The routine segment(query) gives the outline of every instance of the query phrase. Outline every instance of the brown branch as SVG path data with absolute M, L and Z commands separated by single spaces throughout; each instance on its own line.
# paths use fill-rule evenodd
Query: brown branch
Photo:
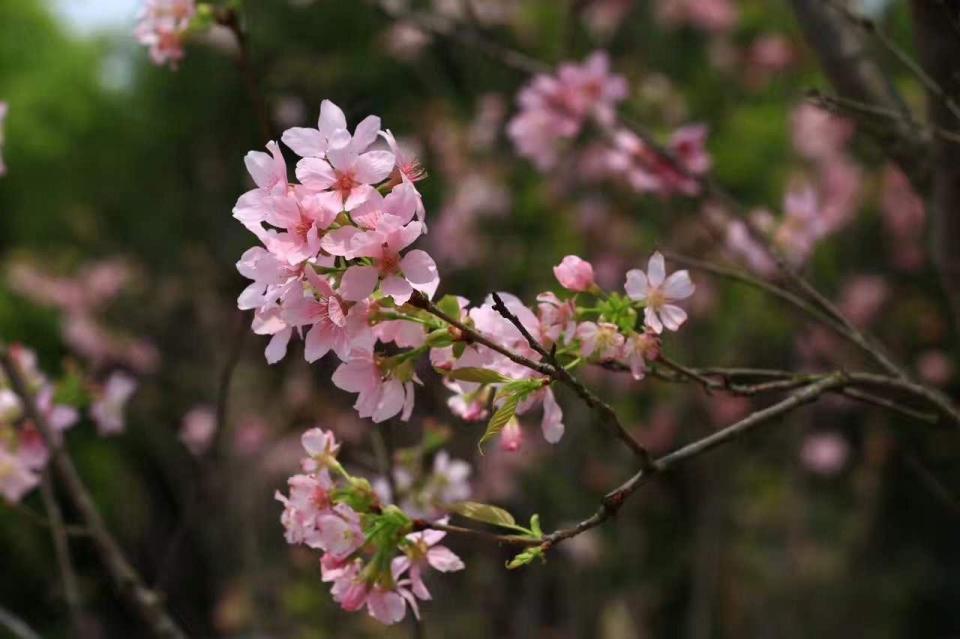
M 955 333 L 960 336 L 960 146 L 935 139 L 931 154 L 934 168 L 929 196 L 930 213 L 928 235 L 933 261 L 952 315 Z M 943 4 L 936 5 L 930 0 L 912 0 L 911 5 L 915 26 L 916 45 L 926 71 L 949 96 L 960 99 L 960 83 L 957 76 L 957 61 L 960 57 L 960 39 L 950 27 L 955 18 Z M 934 127 L 953 129 L 957 123 L 956 110 L 938 96 L 938 92 L 928 88 L 928 117 Z
M 815 52 L 828 79 L 841 97 L 901 114 L 901 118 L 891 121 L 889 127 L 875 131 L 875 140 L 883 150 L 903 171 L 917 190 L 922 190 L 929 181 L 931 167 L 928 147 L 918 129 L 917 120 L 889 81 L 881 68 L 868 53 L 864 37 L 831 3 L 824 0 L 790 0 L 790 4 L 808 42 Z
M 420 520 L 413 522 L 416 530 L 431 528 L 497 543 L 524 546 L 540 546 L 545 550 L 588 530 L 599 526 L 615 516 L 629 497 L 650 480 L 680 464 L 740 437 L 761 425 L 815 400 L 825 393 L 842 386 L 847 382 L 844 373 L 833 373 L 802 388 L 779 402 L 757 411 L 722 430 L 700 439 L 654 461 L 648 469 L 640 470 L 621 485 L 604 495 L 599 508 L 594 514 L 571 527 L 558 529 L 539 540 L 522 535 L 502 535 L 477 529 L 437 524 Z
M 71 625 L 77 636 L 83 634 L 82 621 L 82 609 L 76 575 L 71 556 L 66 528 L 61 510 L 57 502 L 52 480 L 48 469 L 42 473 L 40 490 L 47 516 L 56 559 L 63 587 L 63 592 L 66 603 Z
M 55 433 L 39 410 L 17 366 L 5 348 L 0 344 L 0 366 L 10 383 L 10 387 L 20 400 L 25 414 L 37 427 L 51 452 L 53 466 L 60 477 L 67 495 L 85 523 L 92 540 L 109 575 L 121 596 L 147 625 L 155 636 L 167 639 L 179 639 L 187 637 L 166 610 L 163 601 L 152 591 L 146 587 L 142 579 L 125 557 L 121 548 L 107 527 L 93 499 L 79 475 L 65 447 L 58 443 Z

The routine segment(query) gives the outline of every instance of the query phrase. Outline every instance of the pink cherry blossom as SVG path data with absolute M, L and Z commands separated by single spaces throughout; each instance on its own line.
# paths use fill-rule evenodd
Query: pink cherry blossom
M 18 503 L 22 498 L 39 484 L 40 477 L 36 470 L 28 465 L 17 455 L 7 449 L 4 445 L 0 444 L 0 494 L 10 504 Z
M 427 568 L 432 568 L 440 572 L 452 572 L 462 570 L 466 567 L 462 560 L 447 547 L 438 543 L 446 536 L 446 532 L 428 529 L 421 532 L 406 535 L 406 543 L 403 547 L 404 554 L 395 558 L 392 565 L 392 574 L 399 575 L 408 572 L 411 584 L 411 590 L 416 597 L 422 600 L 430 600 L 432 597 L 423 580 L 423 571 Z M 439 523 L 446 524 L 447 519 L 441 519 Z
M 346 559 L 363 545 L 365 537 L 361 526 L 359 514 L 345 504 L 338 504 L 330 510 L 321 513 L 317 516 L 315 534 L 308 536 L 305 542 L 308 546 L 321 549 L 334 558 Z
M 537 295 L 539 320 L 539 337 L 544 345 L 549 346 L 561 340 L 568 342 L 573 339 L 577 327 L 576 320 L 576 308 L 572 300 L 561 300 L 553 292 L 547 292 Z
M 401 621 L 405 615 L 407 602 L 398 590 L 386 588 L 378 585 L 372 588 L 367 595 L 366 604 L 370 615 L 382 623 L 388 625 Z
M 664 259 L 660 252 L 655 252 L 648 262 L 647 272 L 637 269 L 630 270 L 627 274 L 625 288 L 627 294 L 631 299 L 644 303 L 645 323 L 656 333 L 661 333 L 664 327 L 675 332 L 686 319 L 687 315 L 681 308 L 671 303 L 691 296 L 695 289 L 686 270 L 677 271 L 666 278 Z
M 616 325 L 604 322 L 598 323 L 588 321 L 580 323 L 577 327 L 576 334 L 581 343 L 580 352 L 583 357 L 590 357 L 601 361 L 611 359 L 619 355 L 625 339 Z
M 301 157 L 323 158 L 332 143 L 345 143 L 344 134 L 347 128 L 347 122 L 344 112 L 333 102 L 325 99 L 321 103 L 320 113 L 317 128 L 295 127 L 285 130 L 281 138 L 286 145 Z M 363 138 L 363 132 L 368 128 L 379 129 L 379 120 L 373 119 L 368 122 L 361 131 L 361 142 Z
M 327 150 L 325 159 L 309 157 L 299 161 L 296 168 L 296 175 L 303 185 L 312 191 L 323 192 L 333 209 L 351 211 L 366 201 L 373 191 L 373 186 L 387 179 L 393 170 L 395 163 L 394 155 L 388 151 L 378 150 L 362 152 L 376 137 L 377 131 L 369 125 L 379 126 L 379 118 L 373 120 L 369 118 L 357 126 L 357 133 L 349 142 L 341 141 Z
M 349 305 L 335 293 L 329 282 L 309 267 L 304 270 L 311 290 L 289 298 L 284 305 L 284 313 L 288 324 L 297 327 L 309 327 L 304 339 L 306 362 L 315 362 L 332 350 L 342 359 L 349 357 L 352 351 L 368 351 L 372 353 L 374 342 L 374 335 L 366 321 L 362 305 Z
M 324 248 L 333 255 L 340 255 L 351 259 L 361 257 L 370 258 L 372 265 L 355 265 L 348 268 L 344 274 L 340 286 L 340 291 L 344 299 L 353 301 L 366 300 L 376 289 L 379 282 L 382 294 L 392 297 L 397 304 L 404 304 L 416 289 L 431 298 L 439 285 L 439 276 L 435 262 L 424 250 L 414 249 L 401 256 L 401 251 L 410 245 L 422 233 L 422 225 L 415 220 L 403 226 L 397 218 L 384 217 L 377 231 L 359 231 L 352 227 L 344 227 L 341 234 L 336 232 L 324 238 Z
M 574 255 L 569 255 L 564 257 L 560 264 L 554 267 L 553 271 L 559 283 L 566 289 L 577 292 L 585 292 L 595 285 L 593 269 L 592 265 L 588 262 Z
M 583 64 L 565 63 L 560 65 L 555 75 L 542 74 L 535 77 L 518 94 L 519 113 L 508 123 L 507 132 L 521 156 L 531 159 L 540 170 L 546 170 L 556 165 L 562 145 L 576 136 L 590 117 L 604 126 L 610 126 L 615 118 L 615 105 L 625 99 L 628 91 L 626 81 L 620 76 L 610 73 L 608 57 L 605 52 L 595 52 Z
M 413 382 L 404 382 L 383 371 L 373 356 L 366 353 L 351 353 L 352 358 L 340 365 L 332 376 L 332 381 L 339 388 L 359 395 L 354 406 L 361 418 L 371 418 L 376 424 L 399 414 L 405 422 L 412 413 L 414 399 Z
M 639 333 L 633 333 L 624 341 L 619 358 L 629 367 L 634 379 L 639 381 L 644 377 L 648 362 L 653 361 L 660 355 L 660 343 L 659 336 L 653 331 L 644 331 Z
M 328 473 L 323 470 L 309 475 L 294 475 L 288 479 L 289 497 L 277 492 L 274 497 L 284 505 L 284 510 L 281 516 L 281 522 L 284 527 L 286 541 L 291 544 L 306 544 L 317 539 L 317 523 L 320 516 L 328 512 L 331 508 L 333 483 Z
M 104 385 L 99 396 L 92 405 L 90 411 L 91 416 L 97 425 L 98 431 L 101 435 L 110 435 L 122 432 L 125 427 L 125 410 L 127 402 L 136 390 L 138 385 L 135 379 L 122 371 L 118 371 L 111 374 Z
M 196 11 L 195 0 L 146 0 L 144 7 L 140 14 L 139 21 L 134 33 L 138 41 L 149 48 L 150 56 L 153 62 L 158 65 L 168 64 L 172 69 L 176 69 L 180 60 L 184 57 L 183 42 Z

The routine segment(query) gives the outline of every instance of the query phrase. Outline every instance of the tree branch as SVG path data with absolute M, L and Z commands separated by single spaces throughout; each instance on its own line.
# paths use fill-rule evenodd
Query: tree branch
M 901 118 L 891 121 L 889 127 L 876 131 L 876 141 L 883 150 L 904 172 L 918 191 L 922 191 L 929 180 L 931 168 L 928 147 L 918 129 L 917 120 L 897 93 L 878 64 L 868 54 L 866 42 L 862 36 L 831 3 L 825 0 L 790 0 L 790 4 L 808 42 L 820 60 L 823 70 L 839 95 L 844 98 L 900 114 Z
M 44 438 L 51 453 L 53 465 L 61 479 L 68 496 L 84 521 L 103 563 L 120 594 L 147 625 L 155 636 L 165 639 L 185 639 L 186 636 L 166 610 L 163 601 L 152 591 L 145 586 L 143 580 L 126 559 L 121 548 L 110 532 L 98 509 L 67 452 L 65 446 L 59 445 L 54 432 L 42 414 L 37 409 L 35 401 L 18 368 L 4 346 L 0 345 L 0 366 L 10 383 L 11 388 L 20 400 L 26 417 L 34 423 Z

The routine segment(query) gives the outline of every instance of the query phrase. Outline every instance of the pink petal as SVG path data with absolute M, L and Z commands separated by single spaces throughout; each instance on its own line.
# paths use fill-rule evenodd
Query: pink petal
M 353 393 L 365 393 L 375 389 L 379 382 L 379 372 L 374 363 L 368 360 L 351 360 L 340 365 L 331 377 L 334 385 L 343 390 Z
M 346 118 L 343 111 L 335 104 L 329 100 L 323 100 L 321 104 L 320 113 L 318 120 L 318 130 L 327 136 L 338 129 L 346 129 L 347 125 Z
M 372 591 L 367 598 L 368 613 L 382 623 L 389 625 L 401 621 L 405 615 L 406 607 L 404 599 L 396 591 L 387 591 L 377 588 Z
M 311 364 L 321 358 L 329 352 L 333 346 L 334 338 L 334 329 L 328 325 L 316 324 L 309 331 L 304 341 L 305 353 L 305 360 Z
M 432 298 L 438 288 L 440 280 L 436 264 L 430 255 L 418 248 L 407 253 L 401 261 L 401 268 L 405 276 L 413 287 Z
M 292 333 L 292 329 L 288 328 L 273 335 L 265 350 L 265 356 L 268 363 L 273 364 L 278 362 L 285 357 L 288 343 Z
M 336 180 L 335 174 L 329 163 L 323 159 L 309 157 L 300 160 L 297 164 L 296 169 L 296 176 L 304 185 L 317 190 L 323 190 L 328 188 L 333 185 Z
M 379 423 L 401 412 L 405 402 L 405 394 L 403 385 L 399 380 L 391 379 L 383 383 L 382 388 L 382 394 L 375 410 L 371 418 L 375 423 Z
M 329 232 L 321 239 L 320 245 L 323 250 L 332 255 L 346 257 L 351 260 L 356 257 L 354 250 L 354 241 L 356 237 L 361 231 L 355 227 L 351 226 L 345 226 Z
M 388 151 L 370 151 L 359 156 L 355 166 L 355 176 L 357 180 L 365 184 L 377 184 L 389 177 L 393 170 L 395 163 L 395 156 Z
M 381 292 L 385 295 L 392 297 L 397 304 L 401 305 L 407 302 L 412 294 L 413 290 L 409 282 L 403 278 L 395 275 L 385 277 L 381 285 Z
M 454 553 L 448 548 L 444 546 L 434 546 L 427 551 L 427 562 L 435 569 L 442 572 L 458 571 L 465 568 L 463 561 Z
M 379 277 L 379 271 L 375 267 L 369 266 L 352 266 L 345 272 L 341 281 L 340 292 L 343 299 L 350 301 L 360 301 L 370 296 L 376 288 Z
M 365 151 L 376 139 L 380 130 L 381 122 L 379 117 L 371 115 L 365 118 L 356 126 L 351 143 L 350 143 L 353 150 L 358 153 Z
M 302 157 L 322 157 L 326 150 L 326 138 L 316 129 L 304 127 L 294 127 L 284 131 L 281 140 L 298 155 Z
M 649 286 L 647 276 L 642 270 L 636 269 L 631 269 L 626 275 L 625 290 L 628 296 L 634 300 L 643 301 L 648 296 Z
M 555 444 L 562 438 L 564 431 L 564 425 L 562 421 L 563 415 L 562 411 L 551 390 L 547 388 L 544 395 L 543 408 L 543 415 L 541 426 L 544 437 L 548 443 Z

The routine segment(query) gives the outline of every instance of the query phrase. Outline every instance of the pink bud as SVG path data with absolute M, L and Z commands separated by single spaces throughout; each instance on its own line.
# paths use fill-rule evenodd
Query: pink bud
M 583 292 L 589 290 L 594 284 L 594 274 L 592 265 L 588 262 L 576 256 L 570 255 L 563 258 L 562 262 L 553 269 L 555 275 L 560 284 L 566 289 L 577 292 Z

